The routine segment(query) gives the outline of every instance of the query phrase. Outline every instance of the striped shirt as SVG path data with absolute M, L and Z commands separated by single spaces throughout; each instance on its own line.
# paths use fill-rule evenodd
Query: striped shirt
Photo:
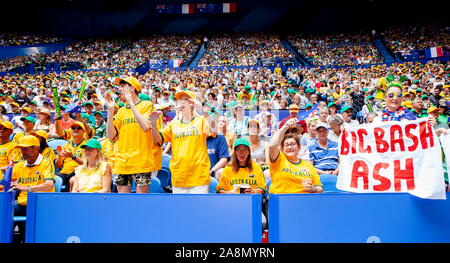
M 313 163 L 315 168 L 322 170 L 333 170 L 337 169 L 338 165 L 338 142 L 328 139 L 328 145 L 326 149 L 320 147 L 317 140 L 309 147 L 310 159 Z

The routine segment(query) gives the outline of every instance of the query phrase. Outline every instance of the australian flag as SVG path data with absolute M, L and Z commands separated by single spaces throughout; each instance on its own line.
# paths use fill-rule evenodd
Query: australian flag
M 216 13 L 217 9 L 216 11 L 217 7 L 216 4 L 196 4 L 196 13 L 205 14 L 207 14 Z

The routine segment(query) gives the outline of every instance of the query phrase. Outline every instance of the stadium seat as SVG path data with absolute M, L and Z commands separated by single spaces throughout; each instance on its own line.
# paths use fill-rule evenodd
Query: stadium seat
M 337 180 L 337 176 L 329 174 L 324 174 L 320 175 L 320 180 L 323 185 L 323 192 L 326 193 L 332 193 L 343 192 L 345 191 L 338 190 L 336 187 Z
M 55 182 L 54 186 L 55 188 L 55 192 L 61 192 L 61 188 L 62 186 L 63 180 L 60 176 L 56 175 L 55 176 Z
M 152 193 L 160 193 L 165 192 L 162 189 L 160 181 L 157 177 L 151 176 L 151 184 L 149 188 L 149 192 Z
M 169 186 L 170 184 L 170 179 L 171 175 L 170 170 L 164 167 L 162 169 L 158 171 L 157 177 L 159 180 L 161 184 L 161 187 Z
M 214 177 L 211 177 L 211 181 L 209 187 L 209 193 L 216 193 L 216 188 L 219 183 Z
M 66 140 L 60 139 L 56 139 L 54 140 L 49 140 L 48 143 L 49 147 L 52 148 L 55 152 L 56 155 L 56 147 L 60 145 L 60 146 L 64 146 L 67 142 Z

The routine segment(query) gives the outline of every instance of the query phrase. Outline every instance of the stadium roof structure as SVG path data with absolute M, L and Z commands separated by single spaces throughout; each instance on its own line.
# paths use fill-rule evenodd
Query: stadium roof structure
M 214 0 L 130 0 L 126 1 L 112 0 L 42 0 L 24 4 L 19 1 L 7 1 L 1 4 L 5 10 L 18 10 L 13 12 L 5 12 L 0 19 L 0 31 L 49 33 L 79 37 L 88 36 L 183 32 L 188 33 L 211 32 L 291 32 L 302 31 L 319 32 L 323 31 L 336 32 L 375 28 L 392 23 L 406 23 L 420 20 L 441 19 L 447 19 L 442 1 L 433 0 L 422 3 L 401 0 L 397 1 L 377 0 L 344 0 L 340 1 L 332 0 L 311 1 L 305 0 L 235 0 L 238 12 L 230 14 L 157 15 L 156 6 L 160 4 L 198 4 L 206 2 L 220 4 L 224 1 Z

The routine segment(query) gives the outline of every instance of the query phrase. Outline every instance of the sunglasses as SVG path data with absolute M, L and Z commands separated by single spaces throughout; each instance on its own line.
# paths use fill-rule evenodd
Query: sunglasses
M 297 133 L 298 131 L 298 129 L 296 128 L 291 128 L 293 129 L 289 129 L 285 132 L 288 133 Z
M 390 98 L 394 98 L 392 97 L 397 96 L 399 98 L 403 97 L 403 94 L 401 93 L 390 93 L 386 95 Z
M 83 128 L 79 126 L 74 126 L 70 128 L 73 130 L 83 130 Z

